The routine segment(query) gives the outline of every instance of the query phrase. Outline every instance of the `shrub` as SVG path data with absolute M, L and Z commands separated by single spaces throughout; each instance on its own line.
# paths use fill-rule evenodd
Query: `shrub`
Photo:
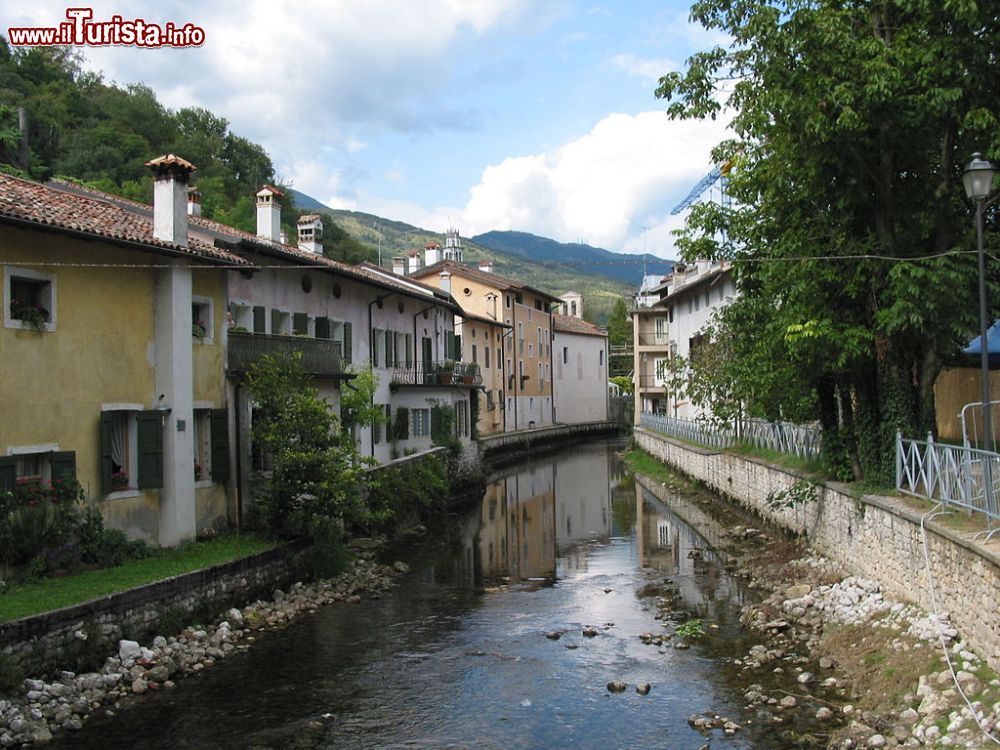
M 78 530 L 80 555 L 83 562 L 101 567 L 114 567 L 131 560 L 140 559 L 149 555 L 149 548 L 143 540 L 130 540 L 123 531 L 116 529 L 105 529 L 100 512 L 92 508 L 87 508 L 80 513 Z

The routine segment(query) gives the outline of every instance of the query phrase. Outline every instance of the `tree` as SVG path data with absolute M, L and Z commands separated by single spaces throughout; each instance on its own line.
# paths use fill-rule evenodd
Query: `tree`
M 631 345 L 633 333 L 631 318 L 628 313 L 626 302 L 623 297 L 616 297 L 607 324 L 608 337 L 610 345 Z
M 733 138 L 715 148 L 714 159 L 733 163 L 728 186 L 733 205 L 697 205 L 679 242 L 684 255 L 733 259 L 740 296 L 724 313 L 717 332 L 727 337 L 728 355 L 716 371 L 753 413 L 820 419 L 829 463 L 856 476 L 883 482 L 891 477 L 893 433 L 923 434 L 934 426 L 933 384 L 939 370 L 977 330 L 976 273 L 971 205 L 965 201 L 960 181 L 961 166 L 974 150 L 1000 156 L 997 110 L 1000 85 L 994 51 L 1000 41 L 1000 24 L 992 6 L 963 0 L 947 4 L 856 0 L 701 0 L 692 7 L 692 19 L 733 39 L 731 44 L 694 55 L 683 72 L 664 75 L 657 90 L 672 118 L 717 117 L 727 106 L 733 113 Z
M 315 538 L 329 534 L 332 520 L 335 524 L 366 521 L 365 476 L 370 460 L 359 455 L 350 436 L 341 426 L 329 403 L 321 398 L 302 370 L 300 354 L 292 357 L 262 357 L 248 372 L 248 389 L 257 411 L 252 434 L 255 445 L 270 459 L 270 476 L 263 478 L 257 504 L 267 529 L 286 536 L 311 535 Z

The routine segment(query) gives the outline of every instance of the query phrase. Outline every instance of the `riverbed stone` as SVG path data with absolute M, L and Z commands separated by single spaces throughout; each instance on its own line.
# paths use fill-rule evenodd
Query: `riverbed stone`
M 623 692 L 628 688 L 627 683 L 619 680 L 614 680 L 607 683 L 607 690 L 612 693 L 619 693 Z
M 651 685 L 648 683 L 640 683 L 636 685 L 635 689 L 638 694 L 643 696 L 648 695 L 651 690 Z
M 148 683 L 143 678 L 139 678 L 132 681 L 131 689 L 134 694 L 139 695 L 147 692 L 148 688 Z
M 142 654 L 141 646 L 138 642 L 130 640 L 119 640 L 118 656 L 123 662 L 130 659 L 133 660 L 140 658 Z

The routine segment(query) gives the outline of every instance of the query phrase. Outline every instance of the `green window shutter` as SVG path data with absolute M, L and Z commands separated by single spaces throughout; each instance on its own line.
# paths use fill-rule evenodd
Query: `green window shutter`
M 381 427 L 380 423 L 377 418 L 374 418 L 371 426 L 373 437 L 373 444 L 381 444 Z
M 441 423 L 440 412 L 436 409 L 431 409 L 430 414 L 430 428 L 432 436 L 437 436 L 441 428 Z
M 281 311 L 273 308 L 271 311 L 271 334 L 273 335 L 281 333 Z
M 462 352 L 461 335 L 455 334 L 453 338 L 455 352 L 453 358 L 453 359 L 458 360 L 462 360 Z
M 50 457 L 51 475 L 53 480 L 60 479 L 76 479 L 76 458 L 75 451 L 53 451 Z
M 395 419 L 395 438 L 399 440 L 406 440 L 409 436 L 409 409 L 406 407 L 398 407 Z
M 374 328 L 372 337 L 374 344 L 372 348 L 371 355 L 372 367 L 379 367 L 379 349 L 382 344 L 381 337 L 381 333 L 380 329 Z
M 138 454 L 138 464 L 137 487 L 141 489 L 159 488 L 163 486 L 163 430 L 162 417 L 159 411 L 151 410 L 136 413 Z
M 14 491 L 16 483 L 16 460 L 14 456 L 0 456 L 0 491 Z
M 317 317 L 315 323 L 315 334 L 316 338 L 329 339 L 331 338 L 330 329 L 330 320 L 325 317 Z
M 385 367 L 394 367 L 394 350 L 393 352 L 394 335 L 393 331 L 386 330 L 384 334 L 385 344 Z
M 213 409 L 210 413 L 211 474 L 212 481 L 222 483 L 229 479 L 230 472 L 228 420 L 227 409 Z
M 304 334 L 308 334 L 308 315 L 304 313 L 293 313 L 293 333 Z
M 385 408 L 385 415 L 386 437 L 387 441 L 391 441 L 394 437 L 392 431 L 392 423 L 391 418 L 392 416 L 391 405 L 386 403 Z
M 405 348 L 406 366 L 410 368 L 414 367 L 413 337 L 412 334 L 407 333 L 405 336 Z
M 266 332 L 266 309 L 262 306 L 253 306 L 253 332 L 262 334 Z
M 343 354 L 343 360 L 345 364 L 351 364 L 352 360 L 352 324 L 349 322 L 344 322 L 343 327 L 343 337 L 344 335 L 343 345 L 344 349 Z
M 102 494 L 106 495 L 113 491 L 112 484 L 112 475 L 113 471 L 111 451 L 112 418 L 112 414 L 108 412 L 101 413 L 99 428 L 100 430 L 100 439 L 101 453 L 100 468 L 101 488 Z

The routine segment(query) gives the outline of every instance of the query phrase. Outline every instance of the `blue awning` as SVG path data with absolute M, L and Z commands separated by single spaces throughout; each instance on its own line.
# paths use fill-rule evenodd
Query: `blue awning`
M 1000 360 L 1000 320 L 994 322 L 987 332 L 987 350 L 988 356 L 991 362 Z M 963 351 L 964 354 L 979 356 L 981 353 L 981 336 L 976 336 Z

